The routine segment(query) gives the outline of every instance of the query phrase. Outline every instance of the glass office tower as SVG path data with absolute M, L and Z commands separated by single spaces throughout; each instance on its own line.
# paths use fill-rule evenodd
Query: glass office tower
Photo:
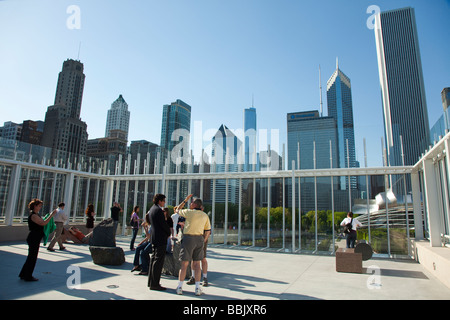
M 421 61 L 414 9 L 409 7 L 379 13 L 376 17 L 375 28 L 375 33 L 382 98 L 385 130 L 385 140 L 389 166 L 401 166 L 404 160 L 404 165 L 413 165 L 419 160 L 422 153 L 426 150 L 430 143 L 430 132 Z
M 256 150 L 257 136 L 256 129 L 257 125 L 256 124 L 257 122 L 256 109 L 253 107 L 244 110 L 244 147 L 245 153 L 244 158 L 245 156 L 244 163 L 244 171 L 252 171 L 254 164 L 256 167 Z
M 158 149 L 159 153 L 159 173 L 163 172 L 164 166 L 166 166 L 166 173 L 186 173 L 188 169 L 189 157 L 190 134 L 191 106 L 179 99 L 169 105 L 163 105 L 163 111 L 161 133 L 161 143 Z M 179 187 L 176 182 L 169 181 L 162 192 L 166 194 L 167 200 L 167 205 L 177 205 L 180 201 L 180 197 L 186 197 L 188 190 L 188 186 L 186 181 L 182 181 Z M 177 196 L 177 189 L 178 191 L 178 199 Z
M 327 93 L 328 115 L 336 120 L 337 136 L 338 167 L 341 168 L 357 167 L 356 161 L 355 146 L 353 111 L 351 87 L 351 81 L 339 68 L 338 62 L 335 71 L 328 81 L 327 84 Z M 341 177 L 340 189 L 344 190 L 348 187 L 348 183 L 345 181 L 346 177 Z M 357 186 L 356 178 L 352 178 L 351 182 L 351 188 L 355 189 Z
M 288 169 L 292 170 L 292 160 L 295 160 L 295 169 L 321 169 L 330 168 L 332 163 L 333 168 L 338 168 L 338 163 L 337 148 L 335 147 L 337 143 L 337 137 L 336 120 L 332 117 L 320 117 L 318 111 L 309 111 L 305 112 L 287 113 L 288 156 Z M 332 160 L 330 164 L 330 140 L 332 147 L 331 154 Z M 297 166 L 300 160 L 300 167 Z M 314 155 L 314 147 L 315 149 L 315 158 Z

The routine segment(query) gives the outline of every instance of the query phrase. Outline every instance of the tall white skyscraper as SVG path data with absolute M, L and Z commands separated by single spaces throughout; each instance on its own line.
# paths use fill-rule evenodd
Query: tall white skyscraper
M 424 83 L 414 9 L 409 7 L 379 13 L 376 17 L 375 28 L 375 34 L 383 108 L 387 157 L 388 165 L 393 166 L 413 165 L 417 162 L 430 143 L 430 133 L 427 107 L 424 87 Z
M 118 99 L 113 102 L 109 111 L 108 109 L 105 136 L 109 138 L 111 130 L 123 130 L 126 134 L 126 140 L 128 140 L 130 113 L 128 110 L 128 105 L 122 96 L 123 95 L 119 95 Z

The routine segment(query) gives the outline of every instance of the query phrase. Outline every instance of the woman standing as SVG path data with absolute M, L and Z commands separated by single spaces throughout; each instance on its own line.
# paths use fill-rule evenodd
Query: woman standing
M 132 238 L 130 244 L 130 250 L 135 250 L 134 245 L 137 234 L 139 230 L 139 222 L 140 220 L 138 214 L 140 210 L 140 208 L 139 206 L 135 206 L 131 217 L 130 224 L 132 228 Z
M 44 226 L 48 224 L 53 216 L 56 212 L 56 209 L 48 216 L 46 220 L 43 220 L 39 214 L 43 204 L 41 200 L 37 199 L 33 199 L 29 204 L 30 213 L 28 217 L 29 235 L 28 233 L 27 242 L 29 247 L 28 251 L 28 255 L 24 265 L 19 275 L 22 280 L 29 281 L 35 281 L 39 280 L 32 276 L 37 260 L 39 249 L 40 243 L 44 235 Z
M 86 214 L 87 218 L 86 224 L 87 234 L 88 234 L 93 231 L 94 225 L 94 217 L 95 215 L 94 208 L 93 204 L 89 204 L 86 210 Z

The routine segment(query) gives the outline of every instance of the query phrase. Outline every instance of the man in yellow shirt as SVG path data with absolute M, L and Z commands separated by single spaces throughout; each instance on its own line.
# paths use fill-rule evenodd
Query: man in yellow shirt
M 204 256 L 204 246 L 208 239 L 211 231 L 211 225 L 208 215 L 201 210 L 203 205 L 202 200 L 197 198 L 190 205 L 190 209 L 178 210 L 179 215 L 186 219 L 182 237 L 180 255 L 181 267 L 179 273 L 179 283 L 176 290 L 177 294 L 182 294 L 182 286 L 186 275 L 186 271 L 190 261 L 193 261 L 192 266 L 195 279 L 195 295 L 201 295 L 202 293 L 200 286 L 201 273 L 200 262 Z M 180 205 L 178 208 L 182 208 L 192 195 L 189 195 Z

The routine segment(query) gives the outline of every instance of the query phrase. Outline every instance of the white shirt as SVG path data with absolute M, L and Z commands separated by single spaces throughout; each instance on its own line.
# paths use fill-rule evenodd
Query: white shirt
M 64 223 L 68 220 L 67 216 L 64 211 L 63 209 L 59 208 L 56 211 L 55 215 L 53 217 L 55 222 L 60 222 Z
M 363 225 L 355 218 L 353 218 L 353 221 L 352 220 L 352 218 L 346 217 L 341 223 L 341 224 L 339 225 L 344 226 L 349 223 L 352 221 L 352 229 L 356 231 L 357 227 L 362 227 Z
M 175 213 L 171 215 L 171 217 L 173 221 L 173 227 L 175 234 L 176 232 L 176 227 L 178 223 L 179 218 L 179 214 L 177 213 Z

